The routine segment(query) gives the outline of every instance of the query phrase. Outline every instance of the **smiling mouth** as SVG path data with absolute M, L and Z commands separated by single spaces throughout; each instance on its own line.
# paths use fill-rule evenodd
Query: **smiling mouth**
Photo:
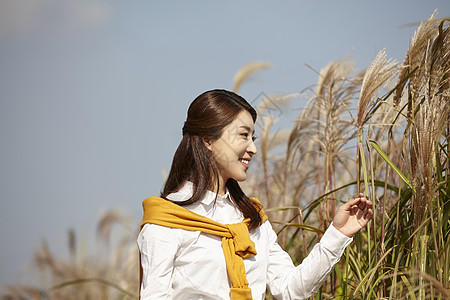
M 247 167 L 248 167 L 250 160 L 245 159 L 241 158 L 238 160 Z

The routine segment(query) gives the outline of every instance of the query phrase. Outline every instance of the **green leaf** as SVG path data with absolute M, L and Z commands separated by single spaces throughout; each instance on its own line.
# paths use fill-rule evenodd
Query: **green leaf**
M 287 223 L 286 226 L 296 227 L 297 228 L 312 232 L 322 234 L 324 233 L 324 231 L 318 228 L 315 228 L 315 227 L 302 224 L 291 223 Z
M 378 153 L 389 166 L 393 169 L 408 186 L 416 193 L 415 189 L 414 188 L 410 182 L 406 177 L 394 164 L 384 152 L 378 144 L 373 140 L 369 140 L 369 142 L 372 146 Z

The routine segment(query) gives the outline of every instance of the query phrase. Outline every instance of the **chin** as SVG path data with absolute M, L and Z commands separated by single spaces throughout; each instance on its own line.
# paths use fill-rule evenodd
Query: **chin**
M 246 180 L 247 178 L 246 174 L 243 176 L 237 176 L 232 179 L 234 179 L 238 182 L 242 182 Z

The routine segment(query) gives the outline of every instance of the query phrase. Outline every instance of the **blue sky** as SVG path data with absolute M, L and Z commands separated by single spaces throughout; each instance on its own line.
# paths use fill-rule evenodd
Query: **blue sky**
M 450 0 L 377 1 L 337 0 L 258 1 L 254 0 L 202 1 L 5 0 L 0 2 L 0 196 L 2 207 L 0 211 L 0 286 L 22 280 L 33 253 L 45 237 L 56 254 L 66 255 L 67 230 L 71 228 L 92 235 L 99 214 L 108 209 L 120 207 L 139 222 L 141 215 L 141 201 L 148 196 L 159 194 L 162 183 L 161 169 L 169 169 L 172 156 L 180 140 L 181 130 L 189 103 L 201 92 L 214 88 L 232 88 L 234 74 L 242 66 L 253 61 L 272 62 L 273 67 L 260 73 L 242 87 L 241 95 L 251 101 L 262 92 L 269 94 L 286 94 L 299 92 L 317 82 L 317 76 L 305 63 L 319 70 L 331 61 L 350 55 L 358 70 L 367 67 L 379 51 L 385 47 L 388 57 L 402 61 L 410 39 L 420 20 L 425 20 L 438 8 L 438 17 L 450 16 Z M 303 100 L 295 100 L 293 108 L 304 107 Z

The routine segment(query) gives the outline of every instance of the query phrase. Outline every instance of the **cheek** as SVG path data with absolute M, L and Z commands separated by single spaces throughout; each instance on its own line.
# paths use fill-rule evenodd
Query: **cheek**
M 227 146 L 228 151 L 232 152 L 238 155 L 245 153 L 245 152 L 248 146 L 248 141 L 241 138 L 242 139 L 236 139 L 228 142 L 226 146 Z
M 238 138 L 233 140 L 219 140 L 214 144 L 212 148 L 213 157 L 222 168 L 226 168 L 230 166 L 235 164 L 239 164 L 238 159 L 244 155 L 248 146 L 248 141 L 239 140 Z
M 230 163 L 230 158 L 224 153 L 220 154 L 216 154 L 214 158 L 218 165 L 223 169 L 228 167 Z
M 236 146 L 237 155 L 238 153 L 239 157 L 241 157 L 245 154 L 249 146 L 249 145 L 248 141 L 244 141 L 238 144 L 240 145 L 237 148 Z
M 213 146 L 212 153 L 214 159 L 218 164 L 221 168 L 227 168 L 231 160 L 232 153 L 230 153 L 223 143 L 219 143 Z

